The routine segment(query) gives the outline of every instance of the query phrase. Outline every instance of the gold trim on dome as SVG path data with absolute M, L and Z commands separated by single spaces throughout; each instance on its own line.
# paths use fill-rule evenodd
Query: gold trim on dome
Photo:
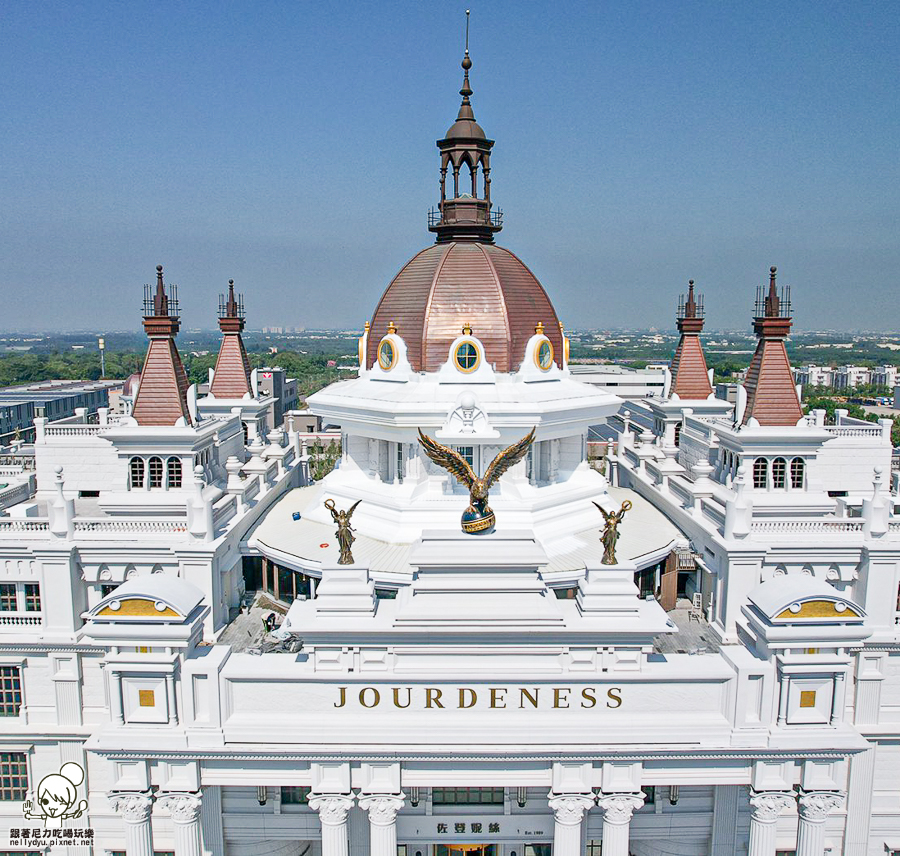
M 155 600 L 143 598 L 131 598 L 112 602 L 97 613 L 100 616 L 116 618 L 121 617 L 182 617 L 168 605 L 161 610 L 157 608 Z M 113 603 L 119 603 L 119 609 L 113 609 Z
M 540 340 L 537 344 L 534 351 L 534 361 L 539 370 L 546 372 L 552 368 L 555 356 L 552 342 L 547 338 Z M 545 344 L 547 345 L 549 350 L 549 361 L 546 366 L 542 366 L 540 354 Z
M 458 343 L 454 351 L 454 361 L 457 369 L 463 373 L 468 374 L 477 370 L 481 363 L 481 351 L 476 343 L 469 338 Z M 475 353 L 475 363 L 470 367 L 466 368 L 460 362 L 460 352 L 465 345 L 471 345 Z
M 775 617 L 779 620 L 789 620 L 816 618 L 845 619 L 850 618 L 862 618 L 859 614 L 847 604 L 821 600 L 815 600 L 802 603 L 798 611 L 792 611 L 790 606 Z M 838 610 L 838 606 L 843 606 L 842 610 Z
M 385 337 L 379 344 L 377 355 L 378 364 L 381 369 L 385 371 L 390 371 L 395 365 L 397 361 L 397 349 L 394 343 Z M 390 360 L 386 362 L 383 356 L 385 347 L 390 350 Z

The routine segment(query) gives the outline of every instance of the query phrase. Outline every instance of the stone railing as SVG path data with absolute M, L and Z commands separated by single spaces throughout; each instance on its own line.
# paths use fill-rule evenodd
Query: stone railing
M 891 521 L 888 525 L 889 531 L 892 532 L 900 533 L 900 521 Z
M 860 437 L 881 438 L 884 432 L 880 425 L 862 426 L 854 426 L 840 425 L 838 426 L 823 426 L 824 430 L 833 436 L 840 437 Z
M 65 424 L 61 425 L 55 424 L 45 426 L 43 432 L 45 438 L 54 437 L 85 437 L 97 435 L 112 426 L 105 425 L 78 423 Z
M 779 520 L 756 520 L 751 523 L 751 530 L 755 532 L 762 532 L 792 534 L 819 533 L 833 533 L 862 532 L 864 524 L 862 520 L 830 519 L 803 519 L 787 520 L 781 519 Z
M 22 615 L 10 615 L 0 614 L 0 626 L 29 626 L 40 625 L 42 622 L 42 616 L 38 614 Z
M 217 528 L 223 524 L 223 522 L 229 519 L 236 513 L 237 507 L 237 497 L 233 494 L 226 494 L 217 501 L 213 507 L 213 525 Z
M 708 517 L 719 527 L 724 527 L 725 521 L 725 516 L 724 511 L 720 509 L 717 505 L 708 500 L 704 499 L 702 502 L 702 512 Z
M 164 535 L 169 536 L 187 533 L 188 527 L 186 518 L 168 519 L 120 519 L 108 518 L 98 519 L 76 518 L 74 522 L 75 537 L 89 537 L 93 535 L 117 535 L 121 534 L 154 535 Z
M 684 507 L 690 507 L 693 503 L 693 495 L 688 487 L 680 483 L 678 479 L 669 479 L 668 487 L 672 493 Z
M 30 535 L 41 536 L 49 532 L 49 521 L 45 519 L 24 518 L 20 519 L 5 518 L 0 520 L 0 535 L 10 535 L 18 537 L 24 535 Z
M 31 477 L 29 480 L 0 490 L 0 508 L 7 508 L 25 501 L 32 495 L 34 488 Z

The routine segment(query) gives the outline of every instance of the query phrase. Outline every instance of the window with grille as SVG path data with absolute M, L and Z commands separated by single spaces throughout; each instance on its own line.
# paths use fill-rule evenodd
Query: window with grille
M 796 457 L 791 462 L 790 473 L 791 471 L 791 488 L 802 489 L 804 484 L 804 469 L 805 467 L 803 458 Z
M 602 842 L 599 840 L 589 840 L 586 845 L 585 852 L 587 856 L 601 856 L 602 850 Z
M 104 598 L 110 594 L 118 587 L 118 583 L 105 583 L 101 585 L 101 597 Z
M 41 600 L 40 585 L 36 583 L 25 583 L 24 588 L 25 610 L 31 612 L 37 612 L 41 610 Z
M 20 668 L 15 666 L 0 666 L 0 716 L 19 716 L 22 698 L 21 687 L 21 677 Z
M 504 788 L 482 788 L 455 787 L 451 788 L 432 788 L 432 805 L 502 805 L 504 801 Z
M 754 461 L 753 470 L 753 482 L 754 488 L 763 489 L 767 488 L 767 470 L 768 466 L 767 459 L 763 458 L 758 458 Z
M 161 488 L 163 484 L 163 463 L 161 458 L 155 456 L 150 458 L 148 463 L 149 485 L 150 489 L 157 488 Z
M 17 611 L 17 599 L 16 584 L 0 584 L 0 611 L 4 612 Z
M 311 791 L 311 787 L 290 787 L 280 787 L 282 805 L 303 805 L 307 804 L 309 795 Z
M 26 799 L 28 794 L 28 780 L 26 754 L 18 752 L 0 753 L 0 800 L 7 801 L 22 801 Z
M 167 462 L 167 488 L 180 488 L 182 485 L 182 465 L 180 460 L 176 457 L 170 457 Z
M 130 482 L 132 488 L 142 488 L 144 485 L 144 475 L 145 467 L 143 459 L 139 457 L 132 457 L 129 462 Z
M 786 463 L 785 459 L 779 457 L 774 460 L 772 464 L 772 471 L 773 487 L 776 489 L 784 489 L 786 485 Z
M 474 446 L 457 446 L 456 450 L 466 461 L 469 465 L 474 467 Z
M 674 427 L 674 444 L 676 447 L 680 447 L 681 433 L 682 427 L 681 423 L 676 423 Z

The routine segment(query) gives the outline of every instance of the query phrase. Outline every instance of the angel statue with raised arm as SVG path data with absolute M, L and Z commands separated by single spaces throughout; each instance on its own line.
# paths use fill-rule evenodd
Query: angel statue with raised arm
M 620 534 L 617 527 L 622 521 L 626 512 L 632 508 L 632 503 L 625 499 L 619 511 L 607 512 L 597 503 L 593 503 L 600 511 L 605 520 L 605 526 L 601 538 L 604 548 L 604 553 L 600 564 L 613 565 L 618 564 L 615 553 L 616 544 Z
M 469 488 L 470 495 L 470 504 L 463 513 L 461 523 L 463 531 L 470 534 L 486 532 L 493 528 L 495 521 L 494 513 L 487 503 L 490 488 L 509 469 L 525 457 L 534 440 L 535 431 L 534 427 L 525 437 L 498 453 L 486 470 L 484 476 L 479 478 L 465 458 L 456 451 L 439 443 L 419 430 L 419 442 L 427 455 L 432 461 L 450 472 L 462 484 Z
M 338 564 L 342 565 L 353 564 L 354 560 L 351 551 L 352 544 L 356 540 L 350 525 L 350 519 L 354 511 L 361 501 L 357 501 L 347 510 L 336 509 L 334 499 L 325 499 L 324 505 L 330 512 L 338 528 L 335 534 L 340 550 Z

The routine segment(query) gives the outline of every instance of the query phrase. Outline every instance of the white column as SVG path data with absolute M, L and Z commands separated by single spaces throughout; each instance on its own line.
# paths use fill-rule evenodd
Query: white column
M 370 856 L 397 856 L 396 815 L 404 805 L 405 795 L 401 793 L 393 795 L 377 794 L 361 794 L 358 801 L 359 806 L 368 813 L 370 832 Z
M 782 811 L 793 805 L 794 795 L 789 792 L 760 791 L 752 792 L 749 800 L 752 807 L 748 852 L 748 856 L 774 856 L 776 851 L 777 831 L 777 820 Z
M 169 809 L 173 823 L 175 846 L 175 856 L 202 856 L 200 835 L 201 799 L 201 793 L 173 793 L 161 795 L 159 799 L 160 803 Z
M 593 795 L 581 794 L 557 794 L 550 792 L 548 802 L 555 815 L 553 850 L 554 856 L 581 856 L 582 850 L 582 824 L 585 814 L 594 804 Z
M 799 817 L 797 856 L 824 856 L 825 844 L 825 822 L 829 813 L 844 804 L 844 797 L 843 793 L 822 791 L 808 791 L 801 793 L 798 801 Z
M 121 814 L 124 822 L 125 832 L 126 852 L 127 856 L 153 856 L 152 833 L 150 820 L 152 811 L 152 796 L 147 792 L 114 792 L 107 795 L 113 810 Z
M 353 798 L 351 794 L 342 795 L 330 794 L 310 794 L 308 801 L 309 807 L 318 812 L 322 829 L 322 856 L 349 856 L 349 851 L 347 827 L 347 819 L 348 813 L 353 804 Z
M 598 796 L 597 803 L 604 810 L 603 821 L 602 846 L 604 856 L 629 856 L 629 843 L 630 823 L 633 812 L 643 805 L 645 795 L 641 793 L 608 794 L 602 793 Z

